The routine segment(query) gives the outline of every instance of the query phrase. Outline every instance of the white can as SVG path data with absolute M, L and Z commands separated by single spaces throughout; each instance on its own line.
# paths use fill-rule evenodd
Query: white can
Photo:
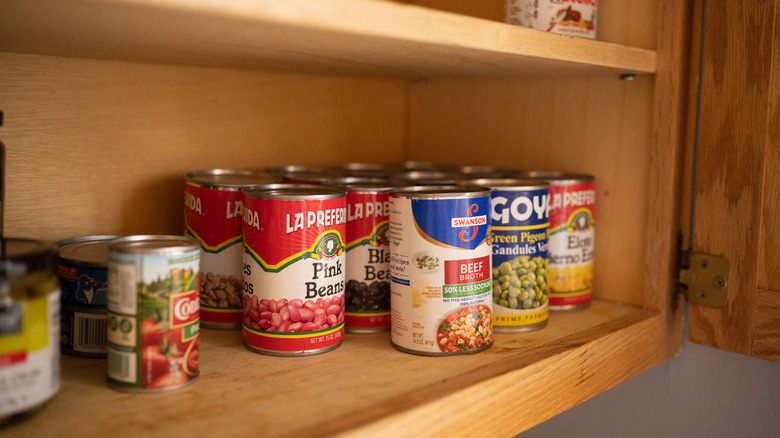
M 507 23 L 549 32 L 592 39 L 596 39 L 597 11 L 597 0 L 506 0 L 506 19 Z
M 458 186 L 418 186 L 393 191 L 390 196 L 391 308 L 391 339 L 393 346 L 403 352 L 432 356 L 468 354 L 482 351 L 491 346 L 493 341 L 490 221 L 490 189 L 482 187 Z

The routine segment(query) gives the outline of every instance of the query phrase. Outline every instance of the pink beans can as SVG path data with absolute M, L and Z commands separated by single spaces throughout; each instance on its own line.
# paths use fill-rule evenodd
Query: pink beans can
M 243 341 L 250 350 L 264 354 L 282 356 L 313 355 L 338 348 L 344 336 L 345 250 L 344 237 L 346 233 L 346 194 L 343 190 L 329 186 L 297 185 L 275 185 L 271 188 L 244 191 L 243 235 L 244 239 L 243 276 L 244 285 L 243 308 Z
M 206 328 L 217 329 L 237 329 L 241 327 L 242 311 L 242 287 L 241 274 L 243 249 L 242 244 L 242 190 L 256 185 L 276 182 L 280 179 L 263 172 L 244 170 L 211 169 L 191 172 L 186 175 L 185 196 L 185 225 L 186 233 L 200 242 L 202 254 L 201 265 L 201 325 Z

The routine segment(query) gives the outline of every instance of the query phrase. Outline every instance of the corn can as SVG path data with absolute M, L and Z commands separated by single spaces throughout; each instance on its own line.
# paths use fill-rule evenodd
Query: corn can
M 245 191 L 243 225 L 244 247 L 243 341 L 249 350 L 263 354 L 281 356 L 311 355 L 330 351 L 338 347 L 344 338 L 345 240 L 347 216 L 346 209 L 346 193 L 341 189 L 328 186 L 300 184 Z
M 200 246 L 195 240 L 185 236 L 149 236 L 139 235 L 118 238 L 109 242 L 108 289 L 107 301 L 108 319 L 108 356 L 107 365 L 108 383 L 113 388 L 135 392 L 157 392 L 179 388 L 195 382 L 199 375 L 199 282 Z

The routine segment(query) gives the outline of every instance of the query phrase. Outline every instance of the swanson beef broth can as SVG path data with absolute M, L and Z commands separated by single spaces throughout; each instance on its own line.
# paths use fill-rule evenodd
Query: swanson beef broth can
M 80 356 L 93 357 L 105 357 L 107 353 L 106 341 L 107 325 L 106 307 L 107 303 L 107 268 L 109 256 L 108 242 L 119 236 L 86 236 L 61 241 L 57 243 L 58 258 L 55 271 L 59 280 L 62 293 L 61 332 L 61 348 L 64 353 Z
M 528 172 L 529 176 L 547 181 L 550 185 L 549 215 L 550 219 L 549 254 L 548 278 L 551 310 L 574 310 L 588 306 L 592 300 L 594 277 L 595 211 L 596 194 L 595 189 L 595 177 L 588 175 L 542 171 Z
M 342 189 L 323 185 L 290 185 L 271 188 L 245 191 L 243 225 L 244 253 L 243 341 L 250 350 L 268 355 L 287 356 L 309 355 L 327 352 L 338 347 L 344 338 L 345 260 L 345 241 L 347 217 L 346 194 Z
M 548 245 L 549 217 L 548 212 L 549 184 L 541 180 L 502 178 L 485 178 L 466 181 L 468 183 L 491 188 L 492 271 L 493 317 L 495 332 L 520 332 L 540 329 L 547 325 L 549 312 L 548 265 Z
M 418 186 L 391 191 L 390 197 L 391 299 L 391 341 L 395 348 L 408 353 L 432 356 L 468 354 L 483 351 L 492 345 L 493 339 L 491 277 L 490 206 L 490 190 L 483 187 L 459 186 Z
M 346 260 L 345 320 L 347 332 L 366 333 L 388 330 L 390 326 L 390 251 L 387 233 L 389 224 L 389 204 L 388 195 L 393 186 L 379 183 L 351 183 L 343 186 L 347 193 Z
M 186 236 L 138 236 L 120 237 L 109 242 L 108 289 L 107 303 L 108 313 L 108 351 L 107 370 L 109 386 L 117 389 L 139 392 L 154 392 L 175 389 L 192 383 L 199 377 L 199 292 L 198 282 L 201 251 L 198 242 Z
M 281 179 L 263 172 L 240 170 L 211 169 L 191 172 L 186 175 L 185 196 L 185 225 L 186 233 L 199 241 L 202 250 L 201 267 L 201 325 L 206 328 L 221 329 L 237 329 L 241 327 L 242 313 L 242 284 L 241 277 L 243 248 L 242 243 L 242 190 L 258 184 L 267 184 L 277 182 Z

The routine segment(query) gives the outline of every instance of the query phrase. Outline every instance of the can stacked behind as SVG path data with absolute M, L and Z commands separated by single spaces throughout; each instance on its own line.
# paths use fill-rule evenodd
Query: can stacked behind
M 63 352 L 68 354 L 91 357 L 106 357 L 106 311 L 108 286 L 107 281 L 107 268 L 109 256 L 108 242 L 118 236 L 86 236 L 57 242 L 58 257 L 56 272 L 62 292 L 61 337 L 61 347 Z
M 185 219 L 186 233 L 199 241 L 202 250 L 201 319 L 204 328 L 241 328 L 242 310 L 242 284 L 241 280 L 242 258 L 242 190 L 253 186 L 278 182 L 279 178 L 263 172 L 240 170 L 211 169 L 191 172 L 186 175 L 185 200 Z

